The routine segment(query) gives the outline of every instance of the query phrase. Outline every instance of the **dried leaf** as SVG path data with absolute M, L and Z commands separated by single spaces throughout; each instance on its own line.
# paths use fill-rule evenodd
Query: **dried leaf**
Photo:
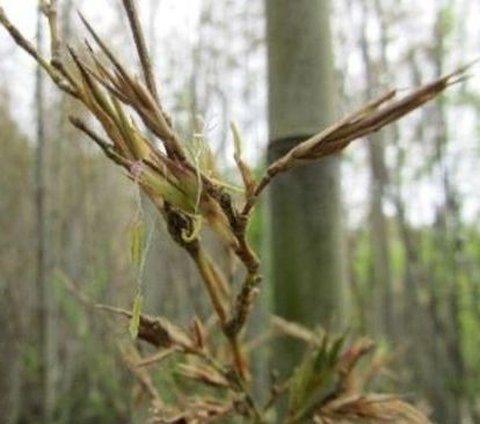
M 155 317 L 145 314 L 141 314 L 138 329 L 138 338 L 147 342 L 157 347 L 168 348 L 176 346 L 183 350 L 190 351 L 193 347 L 193 342 L 185 331 L 179 327 L 173 324 L 165 318 L 161 317 Z M 124 316 L 129 318 L 133 318 L 133 312 L 125 309 L 113 307 L 108 305 L 96 304 L 96 308 L 112 313 Z
M 139 359 L 137 363 L 136 361 L 135 367 L 144 367 L 149 366 L 154 364 L 158 364 L 162 362 L 166 359 L 173 355 L 175 352 L 179 352 L 177 348 L 173 347 L 174 348 L 165 349 L 156 354 L 153 355 L 149 357 Z
M 387 423 L 400 424 L 430 424 L 429 419 L 420 411 L 416 408 L 400 399 L 398 396 L 379 394 L 370 394 L 366 395 L 360 395 L 348 396 L 337 398 L 325 404 L 316 412 L 316 416 L 338 422 L 350 422 L 379 423 L 383 424 Z
M 323 338 L 323 336 L 317 332 L 311 330 L 299 324 L 294 322 L 288 321 L 278 316 L 273 316 L 271 320 L 272 325 L 275 331 L 287 336 L 297 339 L 309 344 L 317 346 L 321 345 Z
M 235 122 L 231 122 L 230 125 L 233 137 L 235 150 L 234 157 L 238 168 L 241 174 L 247 196 L 252 196 L 254 192 L 255 188 L 255 182 L 252 171 L 242 159 L 242 139 L 241 135 L 240 130 Z
M 183 364 L 178 364 L 177 371 L 183 376 L 209 386 L 220 388 L 229 388 L 230 384 L 228 380 L 222 375 L 210 367 L 205 365 Z
M 193 339 L 195 343 L 196 347 L 198 347 L 202 351 L 205 347 L 206 343 L 207 331 L 205 327 L 198 317 L 195 317 L 193 320 L 192 327 Z

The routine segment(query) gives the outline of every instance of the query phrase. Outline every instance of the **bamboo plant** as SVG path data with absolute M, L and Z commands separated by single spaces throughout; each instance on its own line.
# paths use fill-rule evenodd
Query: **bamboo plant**
M 126 363 L 151 401 L 152 423 L 171 423 L 235 422 L 239 420 L 258 423 L 272 422 L 278 399 L 289 398 L 285 423 L 315 422 L 320 423 L 365 422 L 428 423 L 424 415 L 397 396 L 364 392 L 357 368 L 358 360 L 373 351 L 374 343 L 365 339 L 348 342 L 344 338 L 320 334 L 276 317 L 272 318 L 272 326 L 281 333 L 303 340 L 308 347 L 306 356 L 286 381 L 272 383 L 267 400 L 262 403 L 253 396 L 253 381 L 244 332 L 252 306 L 261 286 L 260 263 L 248 240 L 247 229 L 255 206 L 270 182 L 278 175 L 301 165 L 341 151 L 353 141 L 378 130 L 425 104 L 451 85 L 465 79 L 465 67 L 397 98 L 395 89 L 390 91 L 295 147 L 267 168 L 259 180 L 242 158 L 242 137 L 236 125 L 231 126 L 235 152 L 234 157 L 243 186 L 241 195 L 234 194 L 220 174 L 207 145 L 203 145 L 199 155 L 191 155 L 187 142 L 176 131 L 173 120 L 164 109 L 134 0 L 122 0 L 141 66 L 141 77 L 136 76 L 109 47 L 85 18 L 79 15 L 89 36 L 81 51 L 63 43 L 60 36 L 56 0 L 44 0 L 41 6 L 49 25 L 50 53 L 48 58 L 42 56 L 0 8 L 0 22 L 20 48 L 27 52 L 48 75 L 58 89 L 74 99 L 88 111 L 88 119 L 69 116 L 70 122 L 98 146 L 108 159 L 123 169 L 124 174 L 149 198 L 165 221 L 170 236 L 187 254 L 195 264 L 209 298 L 222 339 L 208 337 L 210 329 L 195 316 L 190 329 L 184 329 L 163 317 L 153 317 L 142 313 L 140 294 L 135 300 L 131 311 L 106 305 L 100 308 L 128 317 L 130 331 L 134 338 L 154 346 L 159 352 L 144 358 L 136 351 L 126 356 Z M 177 369 L 183 376 L 213 389 L 216 394 L 182 393 L 175 402 L 166 402 L 153 382 L 149 367 L 159 367 L 170 357 L 177 357 Z M 243 281 L 237 293 L 207 249 L 202 237 L 204 227 L 210 227 L 243 267 Z

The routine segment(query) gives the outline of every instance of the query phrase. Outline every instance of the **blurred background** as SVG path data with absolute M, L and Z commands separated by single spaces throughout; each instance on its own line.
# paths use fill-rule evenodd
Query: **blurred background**
M 66 122 L 74 105 L 37 74 L 34 64 L 9 38 L 3 28 L 0 32 L 0 322 L 0 423 L 34 423 L 39 400 L 33 389 L 38 366 L 47 369 L 49 387 L 45 396 L 53 423 L 131 423 L 140 398 L 132 389 L 132 379 L 117 353 L 118 341 L 128 337 L 127 330 L 106 331 L 105 323 L 66 292 L 62 279 L 68 278 L 96 302 L 128 307 L 135 294 L 135 272 L 130 264 L 129 231 L 142 202 L 127 179 Z M 341 175 L 346 266 L 350 302 L 347 325 L 353 333 L 374 336 L 388 359 L 383 384 L 415 399 L 441 423 L 480 423 L 480 174 L 478 170 L 480 126 L 480 83 L 478 67 L 472 69 L 473 77 L 395 125 L 352 145 L 342 156 Z M 142 0 L 139 4 L 166 108 L 187 140 L 200 129 L 228 175 L 233 167 L 233 150 L 228 121 L 235 120 L 244 132 L 246 158 L 256 169 L 263 169 L 268 138 L 267 101 L 267 72 L 264 6 L 261 0 Z M 480 56 L 480 3 L 474 0 L 337 0 L 332 4 L 330 17 L 337 88 L 336 113 L 338 118 L 391 87 L 406 90 L 436 78 Z M 169 239 L 156 213 L 147 206 L 144 210 L 150 242 L 142 278 L 147 312 L 165 315 L 188 324 L 193 312 L 205 318 L 208 310 L 193 269 Z M 70 44 L 78 46 L 86 35 L 76 13 L 80 9 L 119 55 L 135 66 L 130 35 L 118 1 L 60 0 L 63 34 Z M 35 0 L 1 0 L 0 4 L 33 43 L 38 42 L 37 9 Z M 251 229 L 252 241 L 265 258 L 270 246 L 265 238 L 268 217 L 260 206 Z M 40 46 L 48 50 L 46 26 Z

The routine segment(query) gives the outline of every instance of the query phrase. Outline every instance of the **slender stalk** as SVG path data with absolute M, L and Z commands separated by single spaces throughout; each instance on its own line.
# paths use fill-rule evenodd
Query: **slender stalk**
M 42 9 L 48 20 L 49 25 L 50 37 L 51 62 L 53 66 L 60 63 L 61 46 L 61 42 L 58 23 L 58 13 L 57 0 L 43 0 L 42 5 Z
M 30 55 L 39 66 L 45 70 L 54 83 L 62 90 L 75 97 L 77 97 L 76 91 L 49 62 L 42 56 L 40 51 L 22 35 L 22 34 L 10 21 L 5 13 L 4 9 L 0 6 L 0 23 L 9 33 L 17 45 Z
M 158 104 L 159 100 L 158 91 L 156 86 L 154 74 L 152 65 L 146 44 L 145 39 L 140 21 L 138 12 L 134 0 L 123 0 L 123 4 L 127 15 L 139 58 L 141 63 L 142 69 L 147 87 Z
M 216 312 L 222 326 L 225 326 L 228 318 L 228 313 L 224 301 L 221 297 L 220 277 L 213 266 L 211 260 L 203 248 L 201 247 L 191 252 L 190 254 L 196 265 L 207 290 L 213 307 Z
M 230 326 L 228 311 L 222 298 L 221 294 L 222 292 L 221 285 L 227 283 L 222 283 L 221 276 L 213 265 L 211 260 L 203 248 L 200 247 L 194 250 L 188 250 L 197 267 L 208 293 L 213 307 L 219 319 L 221 327 L 229 343 L 233 359 L 234 367 L 242 379 L 247 379 L 247 371 L 244 356 L 238 338 L 238 331 L 234 332 L 230 331 Z

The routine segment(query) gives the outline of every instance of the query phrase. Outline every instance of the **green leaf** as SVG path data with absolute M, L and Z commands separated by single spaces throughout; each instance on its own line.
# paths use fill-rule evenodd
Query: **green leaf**
M 139 220 L 132 225 L 130 232 L 130 248 L 131 260 L 134 266 L 140 267 L 143 258 L 143 254 L 145 245 L 145 226 L 143 221 Z
M 337 362 L 342 348 L 345 342 L 346 338 L 346 334 L 344 334 L 332 342 L 329 353 L 329 366 L 334 367 Z
M 318 350 L 314 356 L 313 363 L 313 368 L 314 372 L 318 374 L 324 371 L 324 370 L 328 365 L 328 351 L 330 340 L 326 334 L 323 338 L 322 343 Z
M 130 320 L 129 327 L 129 331 L 132 339 L 137 339 L 138 333 L 143 304 L 143 296 L 141 293 L 137 293 L 134 300 L 132 310 L 132 316 Z
M 307 356 L 297 368 L 294 372 L 290 383 L 289 392 L 289 412 L 294 415 L 308 407 L 315 399 L 329 391 L 334 383 L 336 372 L 336 363 L 345 339 L 345 336 L 338 337 L 332 341 L 328 336 L 324 336 L 321 345 Z
M 308 354 L 303 360 L 299 366 L 294 371 L 289 386 L 289 411 L 294 412 L 300 409 L 304 403 L 306 398 L 308 397 L 307 388 L 311 381 L 314 375 L 314 361 L 311 354 Z
M 189 197 L 186 192 L 182 191 L 190 181 L 188 180 L 189 176 L 184 176 L 183 180 L 181 181 L 176 180 L 175 176 L 170 175 L 170 180 L 146 167 L 140 175 L 139 180 L 141 184 L 152 190 L 155 195 L 159 195 L 168 202 L 188 213 L 195 213 L 195 202 L 197 191 L 195 186 L 194 196 Z M 196 181 L 195 177 L 192 173 L 193 177 L 189 177 L 194 181 Z M 176 186 L 182 184 L 181 188 Z

